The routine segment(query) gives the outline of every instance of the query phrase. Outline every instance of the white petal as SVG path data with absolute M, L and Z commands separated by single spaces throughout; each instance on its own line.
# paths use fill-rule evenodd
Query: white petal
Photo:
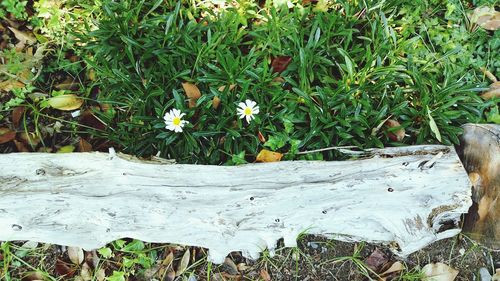
M 166 126 L 166 130 L 167 129 L 171 131 L 174 131 L 175 130 L 175 126 L 171 124 L 171 125 Z
M 180 110 L 177 109 L 173 109 L 173 114 L 175 117 L 179 117 L 181 113 Z
M 259 108 L 257 105 L 254 109 L 253 107 L 252 113 L 254 114 L 258 114 L 259 112 Z
M 247 115 L 245 116 L 246 118 L 247 123 L 250 123 L 251 119 L 251 115 Z
M 244 114 L 244 109 L 237 108 L 237 112 L 240 114 Z
M 241 102 L 237 105 L 243 110 L 247 107 L 246 106 L 245 103 Z
M 182 132 L 183 131 L 181 127 L 180 126 L 176 126 L 175 128 L 175 132 Z
M 247 100 L 247 105 L 251 108 L 253 108 L 256 104 L 256 102 L 255 101 Z
M 185 113 L 181 113 L 179 116 L 179 118 L 181 118 L 186 115 Z
M 240 114 L 239 118 L 241 119 L 245 118 L 245 114 L 241 113 L 243 114 Z

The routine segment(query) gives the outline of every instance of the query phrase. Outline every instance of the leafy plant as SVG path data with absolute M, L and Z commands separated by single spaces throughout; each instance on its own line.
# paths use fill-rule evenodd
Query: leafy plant
M 5 11 L 12 15 L 15 19 L 23 20 L 27 19 L 28 15 L 26 11 L 26 6 L 28 2 L 29 1 L 9 0 L 2 0 L 1 3 L 5 10 L 4 11 L 0 10 L 0 17 L 4 17 L 5 16 Z M 1 16 L 2 14 L 3 12 L 3 16 Z
M 425 2 L 431 14 L 420 18 L 412 5 L 402 6 L 389 1 L 383 5 L 340 3 L 324 13 L 309 6 L 291 10 L 266 4 L 264 8 L 244 4 L 209 10 L 170 2 L 164 4 L 104 1 L 102 18 L 96 30 L 80 35 L 88 54 L 87 64 L 96 71 L 97 80 L 94 84 L 104 90 L 98 101 L 121 109 L 112 117 L 96 112 L 112 129 L 104 135 L 123 147 L 127 152 L 142 155 L 157 154 L 183 162 L 216 164 L 225 163 L 236 164 L 250 161 L 263 147 L 288 152 L 287 159 L 293 159 L 299 150 L 310 150 L 336 145 L 352 145 L 362 147 L 381 147 L 393 143 L 384 134 L 372 135 L 372 129 L 390 115 L 395 116 L 406 130 L 405 144 L 437 142 L 448 144 L 457 143 L 461 123 L 479 121 L 487 108 L 477 94 L 485 84 L 482 77 L 475 73 L 476 62 L 473 55 L 475 44 L 467 45 L 477 36 L 459 28 L 448 28 L 448 22 L 438 20 L 439 16 L 462 23 L 464 18 L 455 7 Z M 172 108 L 180 109 L 191 124 L 179 134 L 165 130 L 162 116 Z M 256 119 L 248 124 L 239 120 L 236 114 L 236 105 L 246 99 L 256 100 L 261 110 Z M 188 107 L 188 98 L 180 85 L 185 82 L 196 84 L 202 94 L 193 107 Z M 280 74 L 271 68 L 272 59 L 280 56 L 291 57 L 291 63 Z M 316 153 L 319 158 L 334 159 L 335 152 Z M 221 104 L 215 109 L 211 103 L 216 96 Z M 268 139 L 264 143 L 259 140 L 259 133 Z M 480 38 L 486 42 L 487 35 L 481 34 Z M 231 91 L 227 85 L 236 85 Z

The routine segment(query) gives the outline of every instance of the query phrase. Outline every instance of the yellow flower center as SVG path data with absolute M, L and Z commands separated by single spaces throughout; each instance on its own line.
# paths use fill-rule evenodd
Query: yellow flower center
M 252 109 L 248 107 L 246 107 L 244 111 L 244 114 L 247 115 L 251 115 L 252 113 Z
M 172 122 L 174 122 L 172 123 L 176 126 L 179 126 L 181 122 L 181 119 L 179 117 L 175 117 Z

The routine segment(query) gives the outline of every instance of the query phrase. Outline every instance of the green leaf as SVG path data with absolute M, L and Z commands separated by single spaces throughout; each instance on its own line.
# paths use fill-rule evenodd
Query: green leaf
M 271 135 L 266 143 L 263 145 L 268 147 L 273 151 L 275 151 L 281 148 L 286 145 L 288 138 L 287 136 L 281 135 L 277 134 L 279 135 Z
M 112 251 L 109 247 L 105 247 L 100 249 L 99 248 L 98 252 L 101 256 L 107 259 L 113 257 L 113 255 Z
M 123 246 L 122 251 L 128 251 L 132 252 L 137 251 L 142 251 L 145 247 L 144 243 L 142 241 L 138 240 L 133 240 L 133 241 L 129 243 L 124 247 Z
M 125 273 L 120 271 L 113 271 L 113 275 L 106 278 L 106 280 L 111 281 L 125 281 Z
M 429 120 L 429 125 L 431 130 L 434 134 L 437 140 L 441 142 L 442 141 L 440 132 L 436 123 L 432 116 L 431 116 L 429 108 L 427 106 L 427 112 Z

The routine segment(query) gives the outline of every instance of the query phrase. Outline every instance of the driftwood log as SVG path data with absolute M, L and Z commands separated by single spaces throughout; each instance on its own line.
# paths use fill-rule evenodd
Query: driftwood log
M 246 257 L 257 258 L 264 248 L 273 250 L 278 239 L 283 238 L 286 246 L 294 246 L 299 233 L 317 234 L 344 241 L 363 241 L 388 244 L 398 255 L 405 256 L 437 240 L 453 236 L 460 232 L 460 216 L 468 210 L 471 204 L 471 183 L 453 147 L 441 146 L 412 146 L 407 147 L 370 150 L 367 159 L 335 162 L 305 161 L 253 164 L 232 167 L 142 163 L 125 159 L 118 154 L 93 153 L 61 154 L 21 153 L 0 155 L 0 240 L 29 240 L 94 249 L 119 238 L 129 237 L 151 242 L 168 242 L 209 248 L 209 259 L 220 263 L 230 251 L 242 251 Z
M 473 186 L 472 194 L 473 204 L 465 218 L 464 227 L 464 231 L 469 234 L 474 239 L 486 246 L 495 249 L 500 249 L 500 139 L 500 125 L 486 124 L 467 124 L 463 126 L 464 132 L 461 138 L 461 145 L 458 150 L 463 163 L 468 173 Z

